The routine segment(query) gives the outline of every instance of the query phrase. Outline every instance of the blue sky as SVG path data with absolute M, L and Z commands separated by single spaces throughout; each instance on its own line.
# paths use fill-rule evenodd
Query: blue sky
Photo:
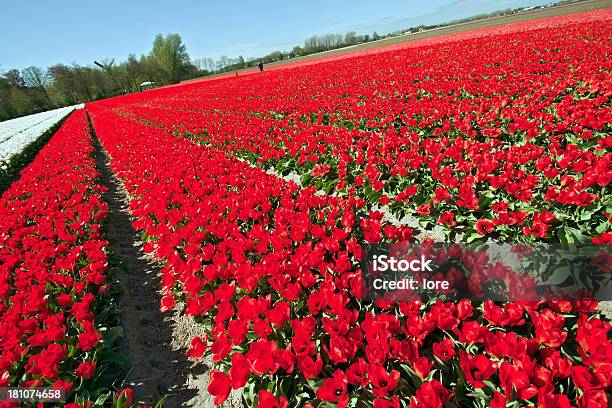
M 549 4 L 551 0 L 432 0 L 424 1 L 402 0 L 299 0 L 220 1 L 170 0 L 161 2 L 156 0 L 78 0 L 3 0 L 0 7 L 0 72 L 13 68 L 21 69 L 30 65 L 48 66 L 58 63 L 76 63 L 87 65 L 104 58 L 123 60 L 131 53 L 138 55 L 149 53 L 156 33 L 176 32 L 181 35 L 192 58 L 228 56 L 259 56 L 278 49 L 288 50 L 311 35 L 353 31 L 364 34 L 376 31 L 380 34 L 422 24 L 432 24 L 506 8 Z

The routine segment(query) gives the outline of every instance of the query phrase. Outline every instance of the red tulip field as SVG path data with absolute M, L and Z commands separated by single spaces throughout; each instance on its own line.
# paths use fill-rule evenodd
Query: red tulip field
M 612 57 L 612 8 L 479 30 L 281 66 L 100 100 L 74 112 L 0 199 L 0 387 L 46 387 L 65 391 L 65 407 L 155 405 L 112 374 L 131 361 L 121 354 L 121 312 L 110 271 L 114 255 L 108 244 L 109 204 L 108 186 L 101 181 L 100 154 L 121 190 L 144 256 L 159 265 L 159 301 L 149 308 L 184 317 L 198 330 L 183 351 L 190 364 L 208 366 L 206 391 L 215 405 L 228 404 L 231 392 L 247 407 L 371 407 L 380 408 L 495 407 L 607 407 L 612 384 L 611 324 L 597 300 L 492 301 L 430 299 L 365 301 L 360 260 L 363 245 L 436 240 L 443 243 L 588 244 L 603 248 L 612 246 Z M 475 266 L 481 276 L 494 275 L 511 287 L 509 275 L 484 262 Z M 611 279 L 612 254 L 598 266 Z

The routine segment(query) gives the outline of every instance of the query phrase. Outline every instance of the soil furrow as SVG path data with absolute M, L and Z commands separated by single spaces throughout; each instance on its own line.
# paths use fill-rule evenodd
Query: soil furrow
M 213 398 L 207 391 L 209 383 L 209 359 L 194 363 L 187 359 L 186 352 L 193 337 L 206 335 L 204 329 L 185 316 L 181 316 L 179 312 L 161 314 L 159 308 L 161 296 L 160 291 L 161 285 L 160 264 L 144 254 L 139 236 L 132 226 L 132 220 L 129 210 L 129 198 L 121 182 L 113 173 L 109 165 L 110 158 L 94 135 L 95 158 L 101 184 L 108 188 L 105 198 L 109 206 L 109 219 L 105 231 L 109 244 L 109 255 L 117 261 L 111 272 L 122 292 L 119 304 L 121 311 L 121 325 L 123 329 L 122 352 L 131 364 L 123 385 L 133 387 L 137 400 L 154 404 L 166 395 L 164 407 L 214 407 Z M 240 391 L 233 391 L 221 408 L 235 408 L 242 407 Z
M 121 311 L 121 324 L 123 329 L 122 352 L 132 365 L 124 381 L 124 386 L 130 386 L 134 389 L 137 399 L 144 402 L 152 403 L 167 395 L 166 407 L 182 406 L 199 393 L 195 387 L 190 389 L 185 386 L 191 365 L 183 351 L 173 348 L 173 319 L 162 315 L 159 309 L 161 284 L 158 265 L 144 256 L 137 234 L 131 224 L 127 195 L 120 182 L 113 174 L 108 165 L 108 157 L 96 138 L 94 138 L 96 164 L 100 173 L 101 183 L 108 188 L 105 198 L 109 206 L 109 218 L 106 228 L 106 236 L 109 242 L 109 253 L 116 261 L 111 274 L 117 281 L 122 293 L 119 303 Z

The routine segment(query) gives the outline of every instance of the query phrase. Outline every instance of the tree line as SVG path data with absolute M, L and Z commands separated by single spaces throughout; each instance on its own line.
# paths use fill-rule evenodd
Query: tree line
M 385 37 L 380 35 L 375 32 L 371 35 L 358 35 L 354 32 L 350 32 L 343 34 L 339 33 L 322 35 L 314 35 L 305 40 L 303 46 L 295 46 L 289 51 L 274 51 L 266 55 L 257 57 L 251 57 L 246 59 L 242 56 L 234 57 L 222 56 L 216 60 L 209 58 L 204 58 L 193 60 L 196 67 L 206 74 L 204 75 L 230 71 L 247 68 L 255 66 L 261 62 L 265 64 L 335 49 L 380 39 Z
M 158 85 L 177 83 L 183 80 L 207 74 L 192 63 L 179 34 L 169 34 L 165 36 L 158 34 L 155 38 L 150 53 L 138 57 L 132 54 L 124 61 L 116 64 L 114 60 L 95 61 L 93 65 L 65 64 L 57 64 L 45 69 L 37 66 L 31 66 L 21 70 L 11 69 L 0 75 L 0 120 L 4 120 L 64 106 L 76 104 L 137 91 L 143 82 L 152 82 Z
M 263 56 L 246 58 L 222 56 L 218 59 L 208 58 L 190 59 L 180 35 L 171 33 L 166 36 L 159 34 L 155 37 L 150 53 L 138 57 L 132 53 L 125 62 L 116 63 L 112 60 L 94 61 L 94 65 L 64 64 L 57 64 L 45 69 L 33 65 L 22 70 L 12 69 L 0 75 L 0 121 L 51 109 L 109 97 L 140 90 L 140 84 L 150 82 L 160 85 L 177 83 L 183 80 L 224 72 L 253 67 L 261 62 L 265 64 L 366 42 L 383 38 L 375 32 L 371 35 L 357 35 L 354 31 L 343 34 L 315 35 L 305 40 L 303 46 L 295 46 L 291 51 L 275 51 Z
M 376 31 L 371 34 L 359 35 L 355 32 L 337 33 L 322 35 L 314 35 L 306 39 L 302 46 L 295 46 L 289 51 L 275 51 L 267 55 L 245 59 L 241 56 L 234 58 L 222 56 L 216 61 L 210 58 L 203 58 L 195 61 L 196 66 L 206 75 L 221 72 L 226 72 L 255 66 L 260 62 L 269 63 L 283 60 L 360 44 L 381 39 L 419 32 L 457 24 L 475 21 L 500 16 L 518 13 L 525 10 L 542 8 L 546 6 L 537 6 L 533 7 L 526 7 L 510 8 L 481 14 L 437 24 L 427 25 L 423 24 L 406 29 L 380 35 Z M 563 0 L 546 7 L 572 2 L 576 0 Z
M 158 85 L 177 83 L 182 80 L 252 67 L 261 62 L 265 64 L 377 40 L 389 37 L 502 15 L 513 14 L 525 8 L 521 7 L 516 9 L 507 9 L 435 25 L 420 25 L 409 29 L 381 35 L 375 32 L 370 35 L 359 35 L 353 31 L 342 34 L 313 35 L 305 40 L 302 46 L 295 46 L 289 51 L 275 51 L 263 56 L 246 58 L 222 56 L 216 60 L 209 58 L 190 59 L 179 34 L 157 35 L 154 40 L 151 51 L 139 58 L 132 54 L 127 60 L 116 64 L 114 60 L 95 61 L 93 66 L 57 64 L 44 69 L 32 65 L 22 70 L 12 69 L 0 75 L 0 121 L 58 107 L 71 105 L 126 93 L 138 91 L 143 82 L 152 82 Z

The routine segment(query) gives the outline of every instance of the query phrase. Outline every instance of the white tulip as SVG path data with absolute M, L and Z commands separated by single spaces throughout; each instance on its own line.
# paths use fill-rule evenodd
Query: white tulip
M 44 133 L 65 117 L 76 108 L 83 108 L 82 103 L 81 105 L 66 107 L 0 122 L 0 162 L 6 163 L 10 163 L 10 159 L 39 138 Z M 8 169 L 7 164 L 3 164 L 0 168 L 4 170 Z

